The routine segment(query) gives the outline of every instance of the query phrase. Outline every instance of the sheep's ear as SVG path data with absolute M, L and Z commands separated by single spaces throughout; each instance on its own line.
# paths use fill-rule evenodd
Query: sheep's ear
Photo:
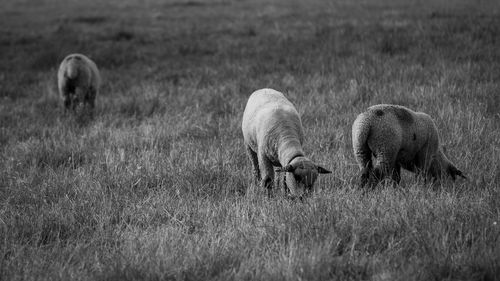
M 332 173 L 332 171 L 330 171 L 320 166 L 317 166 L 317 169 L 318 173 L 323 174 Z
M 289 165 L 284 166 L 286 167 L 279 168 L 278 167 L 277 172 L 294 172 L 296 168 L 289 164 Z
M 448 171 L 453 180 L 455 180 L 456 176 L 459 176 L 465 179 L 467 179 L 467 177 L 463 174 L 464 173 L 455 167 L 451 165 L 450 165 L 448 169 Z

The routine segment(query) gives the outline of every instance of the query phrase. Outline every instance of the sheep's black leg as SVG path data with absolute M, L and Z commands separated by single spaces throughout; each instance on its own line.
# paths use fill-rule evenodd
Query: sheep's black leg
M 365 165 L 362 169 L 360 177 L 360 188 L 364 188 L 369 182 L 371 173 L 372 171 L 372 163 L 371 158 Z
M 59 92 L 63 100 L 63 104 L 66 112 L 67 111 L 71 108 L 72 97 L 74 93 L 74 88 L 70 82 L 66 79 L 63 78 L 59 85 Z
M 258 153 L 254 152 L 247 144 L 246 149 L 248 157 L 249 158 L 252 165 L 254 178 L 254 182 L 257 184 L 261 181 L 261 177 L 260 172 L 257 154 Z
M 73 111 L 77 109 L 76 108 L 78 105 L 79 101 L 76 91 L 74 94 L 70 96 L 71 98 L 71 107 Z
M 273 194 L 272 195 L 273 185 L 273 181 L 270 177 L 266 175 L 262 180 L 261 185 L 265 188 L 267 192 L 267 195 L 270 199 L 271 198 Z
M 91 88 L 85 96 L 85 103 L 87 103 L 89 105 L 91 109 L 94 109 L 95 105 L 96 90 L 93 88 Z
M 356 160 L 358 163 L 361 171 L 360 173 L 359 188 L 363 188 L 370 183 L 370 180 L 373 168 L 372 156 L 372 152 L 366 143 L 365 144 L 355 149 L 355 156 Z
M 282 186 L 284 194 L 289 194 L 290 192 L 290 191 L 287 184 L 287 177 L 285 172 L 284 175 L 280 176 L 281 180 L 282 178 L 283 184 Z
M 70 100 L 69 96 L 65 96 L 63 99 L 63 103 L 66 111 L 70 109 L 71 105 L 71 98 Z
M 376 183 L 380 182 L 386 178 L 390 178 L 396 181 L 400 181 L 400 165 L 398 165 L 396 160 L 397 158 L 397 150 L 391 147 L 385 147 L 376 152 L 377 163 L 374 171 L 374 176 L 377 181 Z
M 392 178 L 394 182 L 394 185 L 399 185 L 399 184 L 401 180 L 401 166 L 398 164 L 396 164 L 396 166 L 393 171 L 392 174 Z
M 372 174 L 372 178 L 370 182 L 370 188 L 374 188 L 380 181 L 382 181 L 385 176 L 385 173 L 382 168 L 377 166 L 377 167 L 374 168 Z
M 262 186 L 266 189 L 269 197 L 273 196 L 272 195 L 272 193 L 274 178 L 274 168 L 272 164 L 263 153 L 262 153 L 258 155 L 258 160 L 259 166 L 261 169 L 260 171 L 262 176 L 262 180 L 261 182 Z M 260 150 L 258 151 L 262 151 L 264 150 Z

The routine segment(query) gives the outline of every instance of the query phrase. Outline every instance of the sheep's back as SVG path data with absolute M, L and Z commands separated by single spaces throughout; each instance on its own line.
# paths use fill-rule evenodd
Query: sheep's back
M 255 150 L 258 143 L 266 147 L 270 150 L 276 150 L 275 147 L 279 138 L 298 138 L 302 144 L 303 138 L 303 134 L 301 122 L 298 112 L 292 104 L 285 98 L 283 94 L 271 89 L 263 89 L 255 92 L 251 95 L 247 103 L 243 116 L 242 128 L 246 144 L 247 143 Z
M 299 139 L 302 144 L 303 132 L 299 115 L 296 112 L 294 108 L 284 107 L 264 107 L 259 113 L 256 118 L 257 132 L 257 137 L 274 139 L 281 138 L 294 138 Z

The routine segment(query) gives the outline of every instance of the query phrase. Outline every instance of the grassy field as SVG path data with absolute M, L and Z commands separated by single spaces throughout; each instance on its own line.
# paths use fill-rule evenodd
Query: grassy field
M 431 0 L 324 1 L 176 0 L 112 1 L 12 0 L 3 2 L 0 12 L 0 280 L 499 280 L 500 276 L 500 7 L 499 1 Z M 376 103 L 396 103 L 432 115 L 450 157 L 470 179 L 432 186 L 418 181 L 405 171 L 400 188 L 383 187 L 367 192 L 356 188 L 358 170 L 352 153 L 350 131 L 357 114 Z M 240 123 L 246 100 L 253 91 L 267 86 L 283 92 L 298 107 L 306 133 L 305 153 L 334 173 L 319 177 L 315 194 L 304 202 L 292 202 L 279 195 L 268 199 L 265 192 L 252 184 L 251 167 L 244 150 Z M 57 66 L 68 53 L 85 53 L 99 65 L 104 81 L 93 118 L 82 114 L 64 115 L 56 88 Z

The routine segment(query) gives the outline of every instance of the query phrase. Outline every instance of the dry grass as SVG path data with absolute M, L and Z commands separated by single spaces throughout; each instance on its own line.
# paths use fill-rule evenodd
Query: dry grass
M 466 1 L 375 1 L 238 1 L 91 1 L 71 2 L 56 0 L 30 2 L 18 0 L 5 3 L 0 12 L 0 123 L 0 280 L 423 280 L 496 280 L 500 274 L 500 48 L 500 6 L 494 1 L 481 1 L 473 5 Z M 382 187 L 366 193 L 354 187 L 358 171 L 351 151 L 350 128 L 355 116 L 371 104 L 396 103 L 433 115 L 450 155 L 471 180 L 429 187 L 405 172 L 401 188 Z M 304 203 L 291 202 L 279 196 L 268 199 L 263 191 L 251 184 L 250 165 L 244 153 L 240 126 L 242 110 L 251 91 L 268 86 L 286 93 L 301 113 L 307 136 L 305 150 L 316 161 L 335 172 L 320 178 L 315 195 Z M 61 59 L 72 51 L 87 54 L 99 65 L 105 81 L 94 116 L 63 115 L 56 92 L 56 69 Z

